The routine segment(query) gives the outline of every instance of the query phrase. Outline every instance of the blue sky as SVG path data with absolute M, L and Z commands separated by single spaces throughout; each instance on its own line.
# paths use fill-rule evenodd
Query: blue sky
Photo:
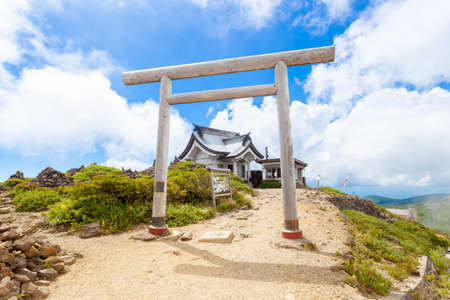
M 0 154 L 0 180 L 5 180 L 18 169 L 33 177 L 48 165 L 62 171 L 94 162 L 121 167 L 142 169 L 154 162 L 159 84 L 125 86 L 120 79 L 122 71 L 330 45 L 336 45 L 335 63 L 289 68 L 289 75 L 295 156 L 309 163 L 306 174 L 310 182 L 320 173 L 324 184 L 341 187 L 346 177 L 350 178 L 348 191 L 363 195 L 370 193 L 401 197 L 433 192 L 450 192 L 450 134 L 447 129 L 450 124 L 450 61 L 447 57 L 450 39 L 449 1 L 438 1 L 431 7 L 418 0 L 390 1 L 315 0 L 310 1 L 254 0 L 104 1 L 93 3 L 89 1 L 22 0 L 5 2 L 0 9 Z M 192 123 L 244 132 L 252 132 L 253 140 L 260 149 L 268 146 L 273 157 L 278 155 L 275 98 L 267 97 L 175 106 L 173 110 L 170 151 L 171 157 L 180 153 L 188 140 Z M 269 83 L 274 81 L 273 70 L 174 81 L 173 92 L 183 92 Z

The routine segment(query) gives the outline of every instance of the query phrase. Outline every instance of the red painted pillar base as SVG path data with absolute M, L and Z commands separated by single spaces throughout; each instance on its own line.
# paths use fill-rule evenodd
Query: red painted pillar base
M 303 235 L 302 231 L 301 230 L 297 230 L 293 231 L 284 229 L 281 234 L 283 238 L 290 239 L 302 239 Z
M 154 235 L 162 235 L 169 234 L 168 228 L 165 224 L 164 227 L 161 227 L 149 226 L 149 232 Z

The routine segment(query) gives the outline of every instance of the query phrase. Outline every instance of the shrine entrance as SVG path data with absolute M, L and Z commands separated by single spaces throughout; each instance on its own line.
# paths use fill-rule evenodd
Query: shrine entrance
M 285 225 L 281 235 L 285 238 L 294 239 L 302 238 L 302 232 L 299 226 L 296 195 L 296 182 L 289 110 L 289 93 L 287 67 L 294 66 L 328 62 L 333 61 L 335 56 L 334 46 L 324 47 L 275 53 L 244 57 L 219 60 L 126 72 L 122 74 L 123 82 L 127 85 L 143 84 L 160 81 L 160 98 L 156 156 L 152 219 L 152 225 L 148 228 L 152 234 L 159 235 L 168 232 L 165 222 L 168 161 L 168 154 L 170 119 L 170 105 L 242 98 L 273 95 L 277 95 L 278 124 L 280 144 L 280 158 L 283 205 Z M 275 84 L 270 84 L 224 89 L 185 93 L 172 94 L 172 80 L 268 69 L 275 68 Z

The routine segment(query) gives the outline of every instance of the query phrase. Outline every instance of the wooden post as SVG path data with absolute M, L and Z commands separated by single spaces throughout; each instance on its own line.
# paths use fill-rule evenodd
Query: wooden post
M 230 170 L 228 173 L 228 186 L 230 194 L 230 200 L 234 199 L 232 197 L 232 188 L 231 181 L 231 177 L 230 172 L 231 174 Z
M 213 172 L 214 172 L 211 168 L 210 173 L 210 178 L 212 193 L 212 204 L 214 208 L 215 210 L 216 208 L 216 204 L 215 193 L 214 176 Z
M 287 66 L 282 60 L 275 65 L 275 79 L 278 90 L 277 95 L 278 120 L 280 144 L 280 159 L 282 188 L 285 226 L 285 228 L 282 233 L 283 238 L 296 239 L 302 238 L 302 232 L 299 227 L 298 214 L 296 196 L 295 171 L 293 152 L 293 144 L 291 134 L 291 126 L 289 110 L 289 92 Z
M 165 223 L 166 207 L 167 176 L 168 168 L 168 154 L 170 125 L 170 105 L 167 100 L 172 91 L 172 82 L 170 78 L 165 75 L 163 75 L 161 79 L 160 88 L 160 95 L 159 114 L 157 140 L 155 175 L 153 199 L 152 220 L 152 224 L 149 228 L 150 233 L 157 235 L 168 233 L 167 227 Z

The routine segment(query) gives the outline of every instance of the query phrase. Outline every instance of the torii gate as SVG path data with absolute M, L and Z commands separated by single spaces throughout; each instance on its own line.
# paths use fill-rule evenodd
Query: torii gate
M 165 67 L 126 72 L 122 73 L 122 80 L 127 85 L 133 85 L 160 81 L 160 98 L 154 188 L 152 218 L 152 225 L 148 228 L 152 234 L 159 235 L 169 232 L 165 223 L 168 162 L 169 129 L 170 125 L 170 105 L 260 96 L 277 95 L 278 120 L 280 147 L 281 174 L 285 227 L 282 233 L 282 237 L 290 239 L 302 239 L 302 232 L 299 227 L 296 194 L 295 173 L 289 109 L 289 95 L 287 67 L 335 61 L 335 51 L 334 46 L 324 47 L 275 53 L 244 57 L 219 60 Z M 196 92 L 172 94 L 172 80 L 268 69 L 275 68 L 275 84 L 270 84 Z

